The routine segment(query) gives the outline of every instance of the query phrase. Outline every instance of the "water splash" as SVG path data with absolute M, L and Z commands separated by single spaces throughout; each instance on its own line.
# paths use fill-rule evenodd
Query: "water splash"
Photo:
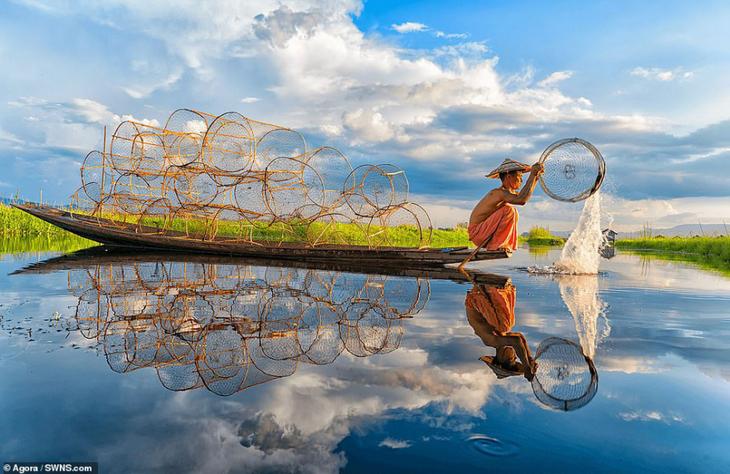
M 560 259 L 550 266 L 546 267 L 533 266 L 528 268 L 529 273 L 537 273 L 579 275 L 586 275 L 597 274 L 600 262 L 599 249 L 603 241 L 603 237 L 601 229 L 601 194 L 597 192 L 585 201 L 584 207 L 576 227 L 568 239 L 563 248 Z
M 560 291 L 560 295 L 573 318 L 581 346 L 585 355 L 593 358 L 598 344 L 609 335 L 611 329 L 606 316 L 606 305 L 599 296 L 598 287 L 598 277 L 590 275 L 556 275 Z M 603 316 L 603 326 L 599 328 L 599 320 Z

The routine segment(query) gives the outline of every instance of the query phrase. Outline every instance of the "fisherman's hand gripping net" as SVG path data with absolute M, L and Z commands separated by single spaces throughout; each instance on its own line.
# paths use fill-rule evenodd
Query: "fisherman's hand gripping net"
M 291 129 L 253 120 L 234 112 L 217 116 L 188 109 L 179 109 L 171 114 L 163 129 L 132 121 L 121 123 L 113 133 L 109 153 L 91 151 L 81 166 L 81 187 L 75 195 L 78 206 L 97 217 L 100 225 L 128 228 L 136 232 L 208 240 L 221 238 L 259 243 L 293 242 L 313 246 L 329 244 L 351 245 L 428 247 L 431 243 L 432 226 L 429 216 L 421 206 L 408 201 L 408 182 L 404 171 L 391 164 L 352 166 L 346 156 L 332 146 L 309 150 L 302 135 Z

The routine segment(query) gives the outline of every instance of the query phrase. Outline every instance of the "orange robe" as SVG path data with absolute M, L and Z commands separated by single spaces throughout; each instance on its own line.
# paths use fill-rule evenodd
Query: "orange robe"
M 513 252 L 516 248 L 518 239 L 517 232 L 518 214 L 516 209 L 512 206 L 508 204 L 504 204 L 486 219 L 482 222 L 469 225 L 468 232 L 470 240 L 476 245 L 480 245 L 491 235 L 491 239 L 484 248 L 487 250 L 507 249 Z
M 494 329 L 498 333 L 503 334 L 509 332 L 515 324 L 515 317 L 514 313 L 516 296 L 515 287 L 510 285 L 504 288 L 489 287 L 485 285 L 481 285 L 482 292 L 476 288 L 469 290 L 466 297 L 465 305 L 479 312 Z M 482 291 L 486 294 L 486 298 Z

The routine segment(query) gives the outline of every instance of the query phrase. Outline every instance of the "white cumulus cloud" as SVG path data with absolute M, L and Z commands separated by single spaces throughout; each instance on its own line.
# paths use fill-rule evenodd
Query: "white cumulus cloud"
M 686 71 L 682 68 L 668 69 L 653 67 L 652 68 L 636 67 L 630 73 L 632 76 L 641 77 L 641 78 L 666 82 L 677 80 L 688 80 L 694 78 L 694 73 L 691 71 Z
M 428 28 L 426 24 L 415 22 L 404 22 L 399 24 L 392 24 L 390 28 L 402 34 L 404 33 L 417 32 L 428 30 Z

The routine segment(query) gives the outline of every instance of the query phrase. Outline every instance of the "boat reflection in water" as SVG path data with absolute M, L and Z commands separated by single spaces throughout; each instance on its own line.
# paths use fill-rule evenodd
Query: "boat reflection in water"
M 404 333 L 404 319 L 414 316 L 426 306 L 430 293 L 429 279 L 346 273 L 308 269 L 264 267 L 240 263 L 218 263 L 206 257 L 198 257 L 196 261 L 184 260 L 110 261 L 101 264 L 98 259 L 76 261 L 68 271 L 68 288 L 78 299 L 74 319 L 76 327 L 85 338 L 98 341 L 112 370 L 123 373 L 143 368 L 154 368 L 163 386 L 171 390 L 180 391 L 204 387 L 218 395 L 229 395 L 273 379 L 292 375 L 300 364 L 330 364 L 343 352 L 362 357 L 391 352 L 399 347 Z
M 588 356 L 581 346 L 567 339 L 552 337 L 546 339 L 540 343 L 533 358 L 526 339 L 522 333 L 512 331 L 515 321 L 516 287 L 510 283 L 500 286 L 492 286 L 474 283 L 472 288 L 467 292 L 465 303 L 467 320 L 485 346 L 495 349 L 495 356 L 486 355 L 479 358 L 488 366 L 498 379 L 521 375 L 530 381 L 534 394 L 541 403 L 549 408 L 566 411 L 574 410 L 588 404 L 597 393 L 598 383 L 598 375 L 592 359 L 593 351 Z

